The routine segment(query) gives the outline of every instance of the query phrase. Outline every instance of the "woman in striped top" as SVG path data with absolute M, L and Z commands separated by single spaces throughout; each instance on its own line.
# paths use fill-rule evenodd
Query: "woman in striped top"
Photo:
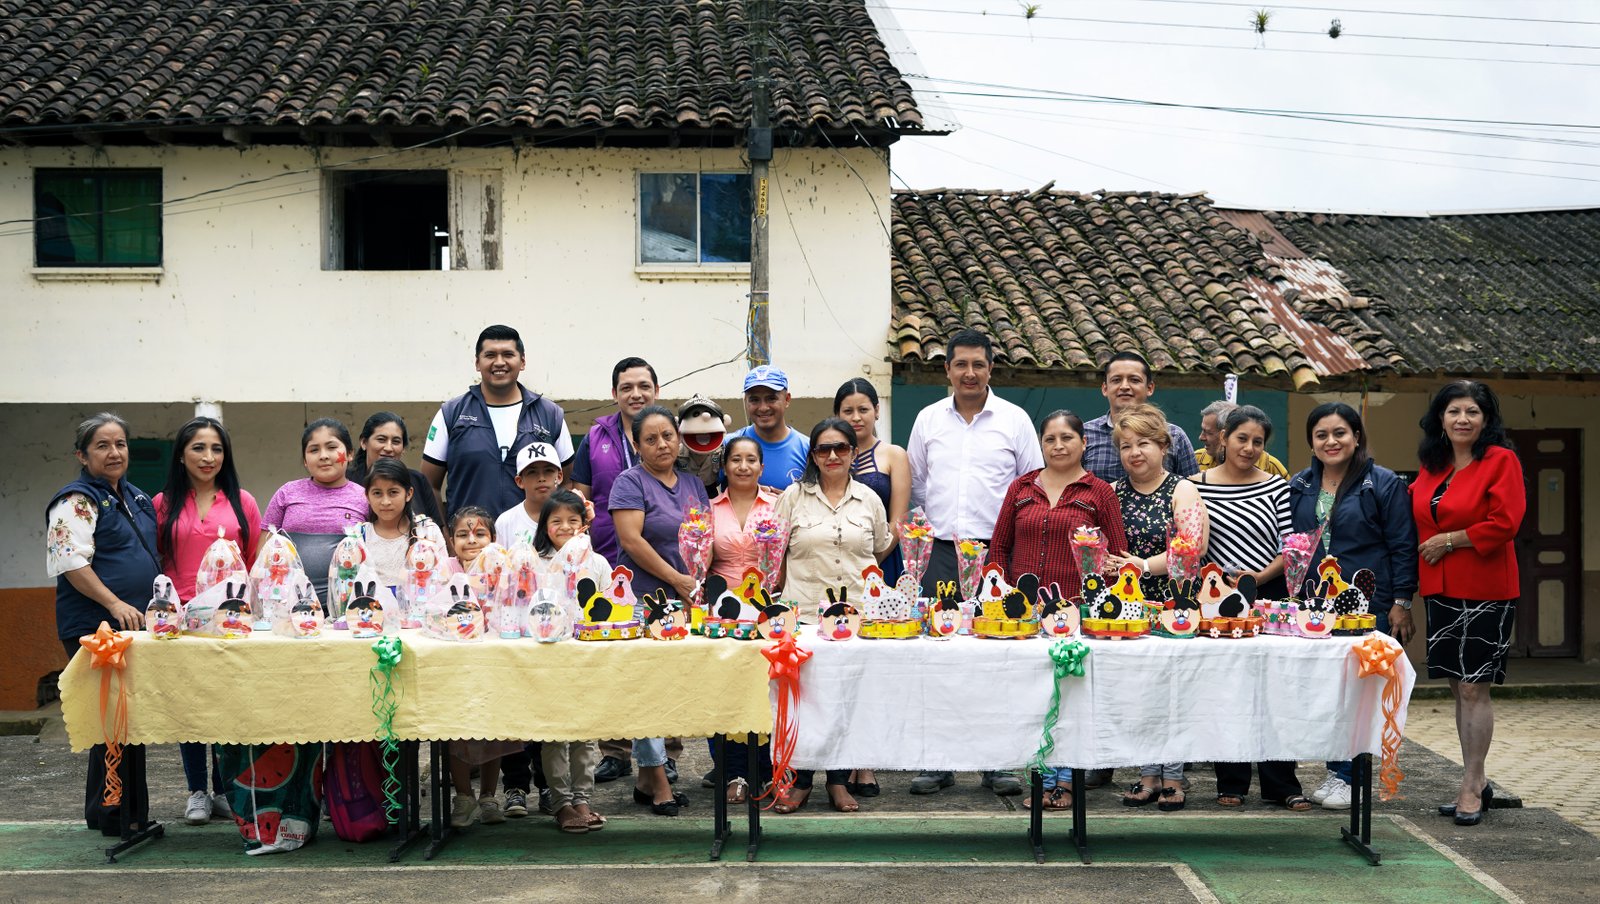
M 1193 477 L 1209 517 L 1210 528 L 1206 558 L 1222 567 L 1231 580 L 1247 575 L 1256 580 L 1258 598 L 1281 599 L 1287 595 L 1283 578 L 1282 537 L 1291 531 L 1290 491 L 1286 480 L 1257 468 L 1272 430 L 1270 419 L 1260 408 L 1246 405 L 1234 409 L 1224 420 L 1222 463 Z M 1293 761 L 1256 763 L 1263 799 L 1279 803 L 1293 811 L 1309 810 L 1313 803 L 1303 795 Z M 1250 763 L 1218 763 L 1216 767 L 1218 805 L 1239 808 L 1248 792 L 1251 778 Z

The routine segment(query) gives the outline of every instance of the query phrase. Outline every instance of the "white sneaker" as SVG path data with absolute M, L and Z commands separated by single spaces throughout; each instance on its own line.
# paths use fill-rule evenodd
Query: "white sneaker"
M 497 798 L 493 795 L 487 795 L 479 798 L 478 802 L 480 823 L 487 825 L 506 822 L 506 817 Z
M 1336 784 L 1328 793 L 1320 803 L 1323 808 L 1331 810 L 1349 810 L 1352 804 L 1352 790 L 1350 785 L 1340 780 L 1335 779 Z
M 235 817 L 226 795 L 218 793 L 211 795 L 211 814 L 213 818 L 224 819 L 232 822 Z
M 1308 796 L 1315 803 L 1322 803 L 1334 788 L 1346 784 L 1330 770 L 1326 772 L 1324 780 L 1320 786 Z
M 450 823 L 453 828 L 465 828 L 471 825 L 478 813 L 479 804 L 472 796 L 464 794 L 457 794 L 453 800 Z
M 206 791 L 194 791 L 189 797 L 185 812 L 185 822 L 190 825 L 206 825 L 211 819 L 211 801 Z

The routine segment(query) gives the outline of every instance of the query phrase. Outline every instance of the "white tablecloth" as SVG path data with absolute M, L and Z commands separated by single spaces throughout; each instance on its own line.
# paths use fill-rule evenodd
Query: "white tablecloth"
M 1084 640 L 1091 648 L 1085 677 L 1065 677 L 1052 766 L 1096 768 L 1179 761 L 1343 760 L 1361 752 L 1379 753 L 1383 720 L 1380 700 L 1385 677 L 1360 678 L 1351 648 L 1362 638 L 1308 639 L 1266 636 L 1240 640 L 1187 639 Z M 841 768 L 982 770 L 1021 767 L 1039 747 L 1052 684 L 1051 640 L 929 639 L 821 641 L 808 635 L 800 643 L 814 654 L 801 671 L 796 767 Z M 1400 656 L 1405 702 L 1416 676 Z M 1404 702 L 1397 723 L 1404 730 Z

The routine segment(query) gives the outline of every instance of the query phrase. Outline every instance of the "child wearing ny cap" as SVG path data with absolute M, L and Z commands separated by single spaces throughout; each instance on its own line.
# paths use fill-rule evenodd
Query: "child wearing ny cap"
M 538 519 L 546 501 L 562 481 L 562 471 L 555 447 L 549 443 L 533 442 L 517 453 L 515 481 L 524 494 L 524 502 L 507 510 L 496 519 L 494 533 L 499 542 L 509 547 L 526 537 L 530 544 L 537 531 Z

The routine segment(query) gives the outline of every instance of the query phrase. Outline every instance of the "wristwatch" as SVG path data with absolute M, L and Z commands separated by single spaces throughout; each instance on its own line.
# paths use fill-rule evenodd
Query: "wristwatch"
M 1405 599 L 1396 598 L 1393 604 L 1400 607 L 1405 610 L 1410 611 L 1413 604 L 1411 598 L 1403 598 Z

